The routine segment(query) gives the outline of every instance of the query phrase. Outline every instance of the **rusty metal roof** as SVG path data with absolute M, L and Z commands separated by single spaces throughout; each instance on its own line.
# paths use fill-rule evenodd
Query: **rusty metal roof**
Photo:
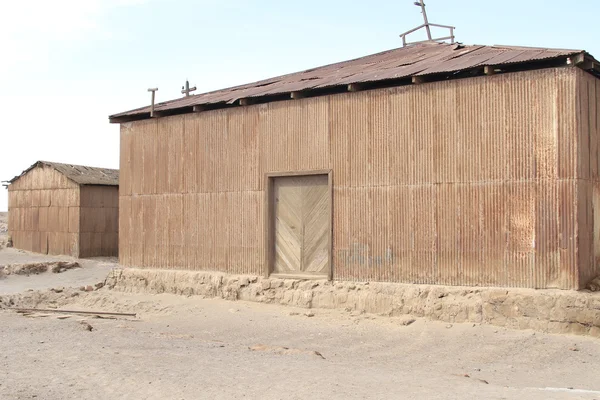
M 34 168 L 41 166 L 47 166 L 52 168 L 64 175 L 69 179 L 80 185 L 95 185 L 118 186 L 119 182 L 119 170 L 93 167 L 44 161 L 38 161 L 24 171 L 19 175 L 7 182 L 12 183 Z
M 232 104 L 241 99 L 252 99 L 289 93 L 357 84 L 400 79 L 405 78 L 432 76 L 467 71 L 487 66 L 502 67 L 520 64 L 529 64 L 554 59 L 558 60 L 581 54 L 586 55 L 584 50 L 575 50 L 504 46 L 463 45 L 459 44 L 427 43 L 386 51 L 360 58 L 324 66 L 243 85 L 201 94 L 194 95 L 156 104 L 155 108 L 156 114 L 189 110 L 193 106 Z M 150 105 L 110 116 L 111 122 L 120 122 L 129 119 L 142 119 L 150 117 Z

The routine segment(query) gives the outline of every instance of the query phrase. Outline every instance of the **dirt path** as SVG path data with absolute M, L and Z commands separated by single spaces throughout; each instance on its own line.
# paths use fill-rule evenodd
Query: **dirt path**
M 160 295 L 129 295 L 101 290 L 72 297 L 70 293 L 54 294 L 40 305 L 57 304 L 68 308 L 113 310 L 139 312 L 138 319 L 85 319 L 94 329 L 89 332 L 76 315 L 62 321 L 54 315 L 37 318 L 21 316 L 10 311 L 0 311 L 0 399 L 141 399 L 307 399 L 342 399 L 425 398 L 456 399 L 475 398 L 500 399 L 600 399 L 600 341 L 582 337 L 549 335 L 468 324 L 450 325 L 422 320 L 406 325 L 407 320 L 325 311 L 307 315 L 305 310 L 260 304 Z
M 84 267 L 57 274 L 47 273 L 29 276 L 10 276 L 0 281 L 0 399 L 243 399 L 377 399 L 392 398 L 415 399 L 600 399 L 600 340 L 582 337 L 552 335 L 469 324 L 448 324 L 407 317 L 397 319 L 329 310 L 310 311 L 280 306 L 168 295 L 134 295 L 111 291 L 106 288 L 90 292 L 82 291 L 76 287 L 101 281 L 113 265 L 111 260 L 80 260 Z M 30 307 L 127 312 L 136 312 L 137 318 L 99 319 L 50 313 L 23 316 L 8 308 Z M 0 264 L 69 258 L 41 256 L 6 248 L 0 251 Z

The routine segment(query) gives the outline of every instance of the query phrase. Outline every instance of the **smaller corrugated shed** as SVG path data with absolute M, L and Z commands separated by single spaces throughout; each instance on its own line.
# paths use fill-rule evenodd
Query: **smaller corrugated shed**
M 25 170 L 19 175 L 7 182 L 12 183 L 17 180 L 31 170 L 39 166 L 47 166 L 53 168 L 74 182 L 80 185 L 96 185 L 117 186 L 119 183 L 119 171 L 114 169 L 101 168 L 52 162 L 44 161 L 38 161 Z

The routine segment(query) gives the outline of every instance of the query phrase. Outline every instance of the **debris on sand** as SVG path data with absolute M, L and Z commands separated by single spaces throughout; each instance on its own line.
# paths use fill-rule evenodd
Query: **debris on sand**
M 276 354 L 287 355 L 311 355 L 319 357 L 325 360 L 325 358 L 320 352 L 311 350 L 294 349 L 286 347 L 276 346 L 271 346 L 259 344 L 260 345 L 250 346 L 248 350 L 254 351 L 258 351 L 271 352 Z
M 90 324 L 85 321 L 81 321 L 80 324 L 83 325 L 84 330 L 90 331 L 90 333 L 93 329 L 93 328 Z
M 54 309 L 28 308 L 13 308 L 17 313 L 24 314 L 40 312 L 52 313 L 69 314 L 77 314 L 90 315 L 99 318 L 104 318 L 101 316 L 112 316 L 131 317 L 135 317 L 138 315 L 135 313 L 123 313 L 117 312 L 95 311 L 72 310 Z
M 48 268 L 48 263 L 32 263 L 30 264 L 10 264 L 3 267 L 3 271 L 5 275 L 26 275 L 28 276 L 34 274 L 36 275 L 45 272 L 47 272 Z
M 587 289 L 593 292 L 600 291 L 600 277 L 598 277 L 593 280 L 587 285 Z
M 470 375 L 466 373 L 464 374 L 453 374 L 453 375 L 466 378 L 471 378 L 471 375 Z M 490 383 L 486 380 L 485 379 L 473 378 L 475 380 L 485 384 L 489 384 Z
M 61 273 L 71 269 L 80 268 L 82 267 L 76 262 L 58 262 L 51 266 L 51 272 L 54 273 Z
M 61 273 L 71 269 L 81 268 L 78 262 L 55 261 L 53 262 L 43 262 L 23 264 L 11 264 L 1 267 L 0 268 L 0 273 L 3 275 L 35 275 L 47 272 L 57 273 Z

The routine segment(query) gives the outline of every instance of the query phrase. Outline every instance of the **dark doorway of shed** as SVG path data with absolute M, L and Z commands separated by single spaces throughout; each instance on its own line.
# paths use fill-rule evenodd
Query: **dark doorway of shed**
M 270 201 L 269 214 L 271 235 L 270 245 L 271 249 L 270 271 L 273 276 L 312 279 L 326 279 L 330 277 L 331 265 L 331 193 L 329 176 L 325 174 L 312 175 L 275 177 L 269 178 Z

